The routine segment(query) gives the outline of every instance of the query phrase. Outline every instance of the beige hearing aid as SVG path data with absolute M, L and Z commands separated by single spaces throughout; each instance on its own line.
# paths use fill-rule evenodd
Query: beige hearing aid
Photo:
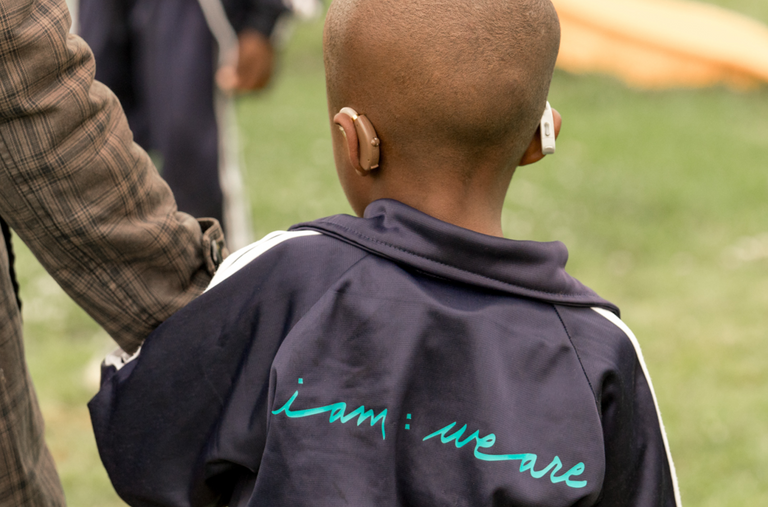
M 379 150 L 380 141 L 373 126 L 366 116 L 358 113 L 350 107 L 343 107 L 340 112 L 350 117 L 353 121 L 358 138 L 359 156 L 359 162 L 361 167 L 365 170 L 370 170 L 375 169 L 379 166 L 379 162 L 380 148 Z

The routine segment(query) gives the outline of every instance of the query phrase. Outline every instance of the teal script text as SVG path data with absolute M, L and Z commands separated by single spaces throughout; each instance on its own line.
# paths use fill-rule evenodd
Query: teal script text
M 358 426 L 366 420 L 370 418 L 370 425 L 373 427 L 377 422 L 381 421 L 382 438 L 385 439 L 385 425 L 387 410 L 385 409 L 376 416 L 372 409 L 366 410 L 363 405 L 358 408 L 345 415 L 347 405 L 344 401 L 320 407 L 300 410 L 292 410 L 291 408 L 299 393 L 297 389 L 287 402 L 280 409 L 271 412 L 275 415 L 283 413 L 290 418 L 302 418 L 329 412 L 330 414 L 329 422 L 332 423 L 339 420 L 343 423 L 346 423 L 355 417 L 358 417 L 357 422 Z
M 572 480 L 571 478 L 582 474 L 585 469 L 584 463 L 580 462 L 561 475 L 555 475 L 563 466 L 560 459 L 557 455 L 548 466 L 540 470 L 535 470 L 537 455 L 532 453 L 514 454 L 503 454 L 499 455 L 482 453 L 480 449 L 488 449 L 495 444 L 496 436 L 492 433 L 484 437 L 479 436 L 478 430 L 461 440 L 467 428 L 466 424 L 449 436 L 449 432 L 458 424 L 454 422 L 445 427 L 425 437 L 423 441 L 439 436 L 443 444 L 447 444 L 453 441 L 456 447 L 460 448 L 471 442 L 475 443 L 474 455 L 477 459 L 485 461 L 521 461 L 519 469 L 521 473 L 529 471 L 531 476 L 538 479 L 550 473 L 550 482 L 555 483 L 565 482 L 570 488 L 582 488 L 587 485 L 587 481 Z

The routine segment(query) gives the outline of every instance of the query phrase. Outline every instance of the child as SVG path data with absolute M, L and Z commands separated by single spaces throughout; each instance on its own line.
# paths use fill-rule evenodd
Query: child
M 679 505 L 675 477 L 651 386 L 636 341 L 617 316 L 619 310 L 564 272 L 567 252 L 563 244 L 503 240 L 500 211 L 515 168 L 544 157 L 536 128 L 543 113 L 559 43 L 559 24 L 549 0 L 336 0 L 329 9 L 324 36 L 328 99 L 338 177 L 358 218 L 341 215 L 294 226 L 291 231 L 274 233 L 229 258 L 206 293 L 171 318 L 149 337 L 140 355 L 108 377 L 90 406 L 101 456 L 118 493 L 131 505 L 194 506 L 668 506 Z

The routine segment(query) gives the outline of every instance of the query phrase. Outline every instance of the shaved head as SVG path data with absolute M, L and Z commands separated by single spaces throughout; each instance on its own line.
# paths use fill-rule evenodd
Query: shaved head
M 550 0 L 334 0 L 327 15 L 324 37 L 326 75 L 329 106 L 332 113 L 347 105 L 371 118 L 382 142 L 383 165 L 388 157 L 411 158 L 448 149 L 451 157 L 464 156 L 468 161 L 489 149 L 500 150 L 508 157 L 520 157 L 533 136 L 543 111 L 558 50 L 560 33 L 557 16 Z

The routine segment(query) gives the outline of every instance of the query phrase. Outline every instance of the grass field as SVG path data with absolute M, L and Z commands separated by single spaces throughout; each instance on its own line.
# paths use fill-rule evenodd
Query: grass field
M 686 506 L 768 506 L 768 163 L 768 86 L 748 93 L 719 89 L 637 92 L 608 77 L 576 76 L 556 72 L 549 101 L 564 115 L 564 125 L 556 156 L 520 170 L 514 178 L 504 211 L 505 235 L 514 239 L 563 240 L 570 249 L 569 271 L 622 308 L 622 316 L 641 340 L 667 428 Z M 241 99 L 240 114 L 247 173 L 256 236 L 319 216 L 350 211 L 335 177 L 329 140 L 318 22 L 299 26 L 284 53 L 273 88 L 260 96 Z M 84 402 L 95 392 L 94 365 L 111 346 L 108 337 L 69 300 L 21 245 L 17 270 L 21 279 L 28 358 L 47 423 L 47 435 L 72 506 L 123 506 L 114 494 L 98 461 Z M 763 0 L 712 0 L 718 4 L 749 14 L 768 24 L 768 3 Z

